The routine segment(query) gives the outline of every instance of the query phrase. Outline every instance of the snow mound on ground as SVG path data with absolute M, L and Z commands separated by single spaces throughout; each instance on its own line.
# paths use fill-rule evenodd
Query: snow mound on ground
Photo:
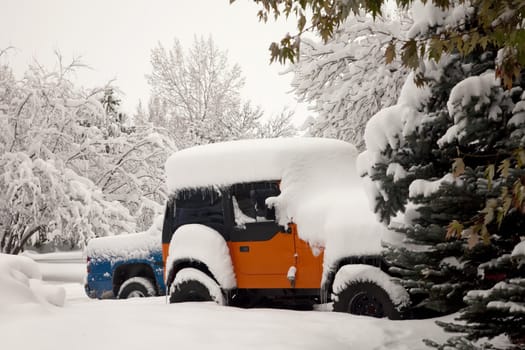
M 65 290 L 61 287 L 48 285 L 44 285 L 41 280 L 41 273 L 36 263 L 29 258 L 22 256 L 17 256 L 5 254 L 0 254 L 0 310 L 16 304 L 25 304 L 29 303 L 36 304 L 51 304 L 57 306 L 63 306 L 65 299 Z

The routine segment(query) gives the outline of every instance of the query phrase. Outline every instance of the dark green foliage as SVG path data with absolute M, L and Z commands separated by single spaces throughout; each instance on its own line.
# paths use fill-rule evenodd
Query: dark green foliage
M 508 123 L 515 114 L 521 113 L 518 104 L 524 98 L 523 87 L 517 84 L 511 91 L 489 80 L 496 53 L 488 51 L 460 59 L 456 57 L 448 62 L 440 79 L 427 79 L 432 96 L 421 109 L 423 121 L 410 133 L 402 136 L 398 148 L 389 146 L 381 153 L 382 161 L 374 165 L 368 175 L 379 184 L 384 195 L 376 200 L 377 210 L 385 222 L 389 222 L 397 210 L 407 210 L 407 219 L 403 225 L 394 223 L 390 226 L 404 237 L 401 243 L 386 243 L 385 259 L 392 265 L 391 272 L 401 278 L 401 282 L 417 302 L 416 309 L 424 308 L 423 315 L 429 316 L 456 311 L 468 305 L 461 317 L 470 323 L 462 328 L 456 325 L 446 329 L 464 332 L 470 330 L 469 339 L 453 338 L 447 344 L 466 349 L 475 348 L 470 341 L 505 333 L 514 338 L 523 330 L 520 325 L 515 332 L 505 322 L 517 321 L 516 317 L 503 308 L 496 311 L 487 309 L 479 299 L 463 299 L 469 290 L 489 288 L 495 283 L 479 276 L 479 267 L 510 253 L 524 231 L 525 222 L 519 197 L 525 172 L 520 161 L 524 139 L 523 122 Z M 389 163 L 400 163 L 409 175 L 397 183 L 386 171 Z M 515 299 L 519 289 L 509 287 L 508 291 L 489 294 L 502 301 Z M 441 179 L 450 176 L 430 193 L 416 190 L 418 185 L 428 188 L 429 182 Z M 480 80 L 468 80 L 474 84 L 451 96 L 454 87 L 469 77 Z M 470 89 L 481 88 L 482 94 L 471 93 Z M 450 104 L 459 95 L 459 105 Z M 462 131 L 455 134 L 450 132 L 457 127 Z M 523 277 L 523 269 L 514 274 Z M 496 327 L 493 318 L 501 325 Z M 458 227 L 449 225 L 455 221 Z M 507 285 L 513 284 L 507 279 Z

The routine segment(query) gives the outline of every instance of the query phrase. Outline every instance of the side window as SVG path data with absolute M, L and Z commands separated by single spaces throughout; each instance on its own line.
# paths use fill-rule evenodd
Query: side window
M 270 188 L 257 189 L 251 190 L 251 196 L 252 200 L 255 204 L 256 218 L 257 221 L 274 221 L 276 217 L 275 216 L 275 208 L 268 208 L 266 204 L 266 199 L 269 197 L 273 197 L 279 195 L 280 191 L 279 191 L 278 187 L 268 187 Z
M 234 215 L 235 226 L 240 228 L 244 228 L 246 223 L 251 223 L 256 222 L 255 213 L 252 203 L 250 198 L 239 198 L 239 201 L 235 195 L 233 195 L 232 200 Z
M 276 196 L 280 193 L 277 182 L 276 180 L 271 182 L 263 182 L 239 184 L 232 186 L 232 201 L 234 213 L 235 226 L 244 230 L 246 224 L 261 222 L 275 221 L 275 212 L 273 208 L 267 208 L 265 201 L 267 197 Z
M 167 202 L 165 212 L 162 233 L 162 243 L 169 243 L 172 235 L 175 229 L 175 200 L 171 197 Z
M 209 189 L 203 189 L 201 190 L 190 190 L 181 192 L 177 196 L 175 206 L 175 228 L 187 224 L 192 224 L 194 223 L 206 225 L 216 230 L 222 234 L 225 232 L 224 221 L 224 216 L 222 202 L 222 197 L 220 192 Z

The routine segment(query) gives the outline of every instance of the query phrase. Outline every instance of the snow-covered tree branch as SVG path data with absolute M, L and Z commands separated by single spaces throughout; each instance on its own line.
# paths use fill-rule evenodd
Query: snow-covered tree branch
M 229 65 L 226 52 L 220 51 L 211 38 L 196 38 L 190 50 L 184 51 L 179 41 L 175 39 L 173 47 L 167 50 L 160 44 L 151 52 L 152 73 L 147 77 L 153 92 L 149 107 L 149 117 L 145 117 L 146 113 L 143 109 L 137 113 L 138 120 L 148 120 L 155 125 L 166 126 L 180 149 L 194 145 L 261 136 L 260 128 L 264 128 L 261 119 L 264 114 L 260 107 L 254 107 L 250 102 L 241 100 L 240 92 L 244 82 L 239 65 Z M 283 120 L 283 125 L 288 120 Z M 290 134 L 291 129 L 287 129 Z
M 76 88 L 68 77 L 81 65 L 77 59 L 70 64 L 64 64 L 58 53 L 59 67 L 57 71 L 49 71 L 37 63 L 29 67 L 23 78 L 17 81 L 8 65 L 0 66 L 0 126 L 3 131 L 0 136 L 0 252 L 17 253 L 26 247 L 47 244 L 69 248 L 81 246 L 91 237 L 134 232 L 137 225 L 141 230 L 149 225 L 155 213 L 160 212 L 166 196 L 163 184 L 162 164 L 175 147 L 163 129 L 149 126 L 132 127 L 124 124 L 124 115 L 118 112 L 118 98 L 113 96 L 114 90 L 108 86 L 87 91 Z
M 300 101 L 309 102 L 318 114 L 318 118 L 310 128 L 309 133 L 314 136 L 334 137 L 353 143 L 360 149 L 364 149 L 363 133 L 367 121 L 378 111 L 396 103 L 398 96 L 408 70 L 403 68 L 400 60 L 396 60 L 389 65 L 385 65 L 384 48 L 392 36 L 402 37 L 412 22 L 403 12 L 390 17 L 376 17 L 375 21 L 370 15 L 362 14 L 349 17 L 334 34 L 333 38 L 326 43 L 303 39 L 301 46 L 301 58 L 293 67 L 294 78 L 292 82 L 294 90 Z

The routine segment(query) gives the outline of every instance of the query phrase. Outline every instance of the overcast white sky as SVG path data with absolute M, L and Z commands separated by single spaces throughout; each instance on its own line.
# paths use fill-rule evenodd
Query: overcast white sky
M 7 61 L 14 67 L 17 77 L 21 75 L 33 58 L 51 69 L 56 62 L 53 51 L 58 49 L 67 61 L 76 56 L 81 56 L 83 62 L 93 68 L 76 74 L 79 84 L 89 87 L 100 85 L 115 77 L 115 83 L 126 95 L 122 104 L 126 111 L 133 112 L 140 97 L 146 104 L 149 96 L 149 88 L 144 75 L 151 72 L 150 51 L 159 41 L 166 47 L 171 47 L 174 37 L 178 38 L 186 49 L 192 44 L 194 35 L 211 35 L 219 48 L 227 51 L 230 63 L 239 63 L 246 81 L 244 97 L 263 107 L 269 115 L 279 113 L 285 105 L 296 111 L 296 124 L 300 124 L 306 117 L 307 112 L 305 106 L 296 104 L 294 95 L 289 93 L 292 74 L 280 75 L 284 67 L 275 63 L 270 66 L 268 48 L 271 42 L 279 40 L 286 32 L 295 33 L 295 22 L 281 20 L 277 22 L 259 23 L 256 15 L 258 8 L 251 0 L 238 0 L 230 6 L 229 0 L 27 0 L 0 0 L 0 49 L 10 46 L 17 47 L 3 61 Z

